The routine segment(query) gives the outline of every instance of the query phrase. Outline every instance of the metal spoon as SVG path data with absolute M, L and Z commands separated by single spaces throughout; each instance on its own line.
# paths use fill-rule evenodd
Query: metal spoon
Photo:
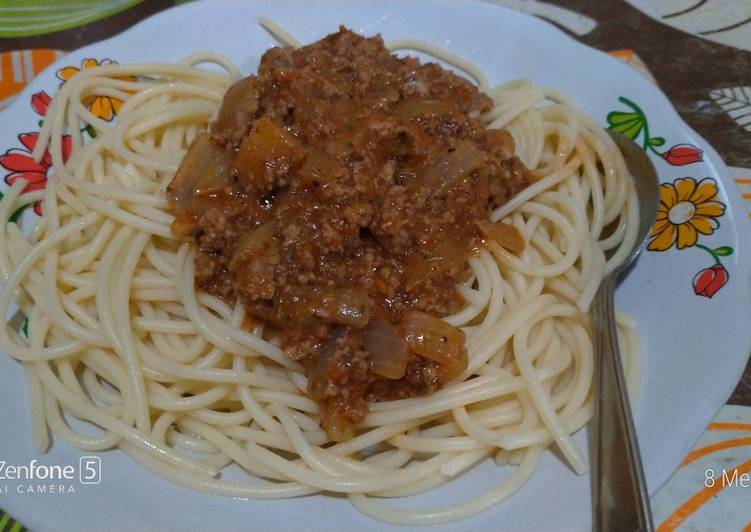
M 619 531 L 653 531 L 653 527 L 649 499 L 618 347 L 613 302 L 614 289 L 619 276 L 638 255 L 642 244 L 655 222 L 659 196 L 659 182 L 654 168 L 644 151 L 630 139 L 618 133 L 608 131 L 622 153 L 635 184 L 639 206 L 639 225 L 636 243 L 627 259 L 603 280 L 593 301 L 591 309 L 595 360 L 595 412 L 593 422 L 592 487 L 593 515 L 593 530 L 606 532 Z

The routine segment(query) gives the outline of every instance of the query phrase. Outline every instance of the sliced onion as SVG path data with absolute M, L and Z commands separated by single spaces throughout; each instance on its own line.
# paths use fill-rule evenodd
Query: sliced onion
M 391 379 L 398 379 L 404 376 L 410 355 L 407 349 L 407 342 L 393 325 L 376 313 L 369 323 L 363 334 L 363 343 L 370 356 L 371 369 L 375 374 Z
M 175 175 L 167 188 L 167 196 L 170 207 L 179 213 L 185 210 L 190 210 L 196 200 L 218 192 L 230 181 L 230 165 L 229 156 L 225 150 L 213 144 L 208 134 L 204 132 L 199 134 L 190 146 Z
M 308 389 L 314 397 L 320 399 L 326 397 L 327 385 L 329 381 L 328 373 L 331 364 L 334 360 L 334 355 L 336 351 L 336 345 L 338 340 L 343 337 L 346 331 L 343 327 L 335 326 L 330 329 L 329 337 L 316 353 L 314 364 L 309 364 L 307 377 L 308 379 Z
M 423 252 L 418 251 L 407 258 L 405 265 L 405 288 L 410 291 L 426 282 L 430 279 L 446 273 L 459 271 L 464 265 L 469 252 L 468 246 L 471 237 L 469 231 L 462 230 L 449 235 L 432 250 Z
M 406 316 L 403 326 L 404 336 L 411 350 L 422 356 L 438 363 L 442 370 L 446 381 L 450 380 L 464 371 L 468 363 L 467 353 L 464 345 L 465 335 L 463 331 L 427 313 L 416 311 L 410 311 Z
M 321 425 L 330 439 L 335 442 L 345 442 L 351 440 L 355 435 L 355 424 L 344 416 L 347 414 L 347 408 L 346 399 L 339 397 L 321 403 L 320 416 L 321 414 Z
M 315 288 L 297 287 L 289 292 L 280 294 L 274 301 L 272 306 L 257 306 L 250 308 L 254 315 L 283 327 L 298 325 L 310 322 L 312 317 L 316 317 L 327 323 L 343 325 L 358 329 L 366 327 L 371 317 L 372 301 L 363 289 L 355 288 Z
M 234 271 L 244 263 L 248 263 L 266 252 L 276 252 L 272 248 L 275 241 L 275 237 L 276 223 L 272 220 L 257 227 L 251 231 L 243 235 L 236 248 L 229 264 L 230 271 Z
M 185 213 L 182 215 L 178 215 L 174 220 L 171 226 L 171 230 L 172 236 L 179 240 L 189 242 L 193 242 L 193 237 L 199 230 L 199 225 L 196 220 L 196 216 L 194 216 L 189 213 Z
M 234 163 L 235 170 L 240 178 L 261 190 L 270 190 L 275 184 L 273 180 L 277 172 L 284 174 L 283 169 L 290 170 L 296 167 L 305 158 L 305 150 L 296 137 L 268 117 L 263 117 L 255 121 L 253 127 L 238 148 Z
M 307 302 L 313 314 L 327 322 L 340 324 L 356 328 L 364 328 L 370 320 L 373 303 L 364 290 L 360 288 L 345 287 L 347 288 L 323 288 L 317 289 L 307 298 Z
M 450 189 L 453 185 L 470 176 L 475 171 L 482 167 L 484 163 L 484 156 L 482 151 L 472 142 L 465 140 L 459 140 L 456 144 L 453 151 L 447 152 L 440 158 L 427 167 L 422 173 L 422 182 L 435 189 L 437 193 L 443 193 Z
M 406 258 L 405 265 L 405 287 L 408 292 L 428 281 L 436 273 L 432 271 L 431 261 L 418 252 Z
M 488 129 L 486 132 L 486 138 L 490 151 L 501 154 L 505 158 L 512 157 L 515 153 L 515 141 L 508 131 L 504 129 Z
M 340 177 L 346 173 L 346 168 L 333 156 L 321 151 L 314 151 L 309 154 L 304 163 L 298 172 L 298 177 L 301 182 L 308 186 L 317 185 L 323 185 Z
M 395 108 L 395 113 L 397 117 L 408 119 L 439 114 L 447 114 L 458 111 L 457 107 L 446 101 L 438 100 L 427 100 L 420 98 L 410 98 L 401 101 Z
M 332 374 L 337 374 L 337 342 L 348 333 L 343 327 L 335 326 L 331 329 L 329 338 L 321 347 L 316 355 L 315 360 L 310 360 L 308 367 L 308 390 L 312 397 L 319 400 L 321 421 L 321 425 L 332 440 L 339 442 L 351 439 L 354 435 L 354 425 L 347 417 L 347 399 L 341 396 L 331 397 L 332 388 L 336 389 L 336 385 L 332 380 Z
M 228 143 L 235 145 L 239 143 L 247 133 L 252 118 L 258 107 L 259 93 L 257 79 L 254 75 L 238 81 L 229 88 L 224 97 L 216 120 L 211 126 L 212 137 L 218 142 L 224 145 Z
M 514 253 L 519 254 L 524 250 L 525 246 L 524 237 L 517 227 L 501 222 L 493 223 L 488 220 L 476 220 L 475 223 L 484 239 L 495 242 L 506 249 Z

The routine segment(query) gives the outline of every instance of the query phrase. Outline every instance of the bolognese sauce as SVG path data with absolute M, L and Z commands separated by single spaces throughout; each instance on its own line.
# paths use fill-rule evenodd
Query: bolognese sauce
M 303 48 L 275 47 L 263 54 L 258 73 L 230 86 L 210 130 L 195 138 L 168 188 L 168 200 L 176 216 L 171 230 L 176 237 L 195 243 L 195 281 L 198 288 L 231 301 L 239 299 L 253 318 L 261 320 L 291 358 L 301 361 L 307 371 L 309 394 L 319 402 L 323 428 L 334 441 L 347 440 L 368 410 L 367 402 L 430 394 L 467 369 L 464 333 L 440 319 L 463 306 L 455 285 L 464 279 L 468 255 L 481 239 L 494 239 L 516 252 L 524 243 L 511 226 L 490 223 L 488 214 L 530 183 L 532 175 L 514 154 L 514 143 L 507 131 L 488 129 L 481 119 L 493 103 L 471 83 L 435 64 L 390 54 L 380 37 L 364 38 L 342 27 L 339 31 Z

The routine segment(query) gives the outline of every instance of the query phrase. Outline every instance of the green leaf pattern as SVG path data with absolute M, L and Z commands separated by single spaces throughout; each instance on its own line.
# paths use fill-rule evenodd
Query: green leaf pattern
M 721 247 L 714 248 L 713 251 L 715 255 L 720 256 L 731 256 L 734 250 L 731 246 L 719 246 Z
M 609 128 L 630 138 L 636 140 L 643 128 L 645 123 L 644 118 L 635 112 L 623 112 L 615 111 L 607 114 L 607 121 L 609 125 Z
M 649 141 L 650 146 L 655 147 L 659 147 L 664 145 L 666 140 L 662 137 L 651 137 Z

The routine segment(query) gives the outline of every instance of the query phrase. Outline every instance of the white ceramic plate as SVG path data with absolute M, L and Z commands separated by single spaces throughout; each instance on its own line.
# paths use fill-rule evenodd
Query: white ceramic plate
M 70 54 L 46 71 L 0 116 L 0 151 L 24 155 L 18 134 L 38 131 L 39 117 L 31 106 L 33 93 L 54 93 L 60 82 L 55 73 L 66 65 L 80 67 L 83 58 L 112 59 L 119 62 L 176 61 L 192 52 L 210 49 L 227 55 L 247 73 L 255 71 L 261 54 L 276 42 L 256 24 L 260 15 L 267 15 L 305 42 L 315 41 L 342 23 L 363 34 L 382 33 L 385 38 L 415 37 L 446 47 L 480 65 L 494 84 L 522 76 L 564 92 L 604 126 L 608 115 L 622 126 L 648 120 L 652 156 L 661 180 L 682 190 L 691 183 L 675 181 L 687 175 L 706 185 L 716 184 L 717 194 L 712 199 L 726 206 L 712 235 L 700 235 L 697 246 L 644 253 L 617 293 L 617 305 L 635 318 L 642 336 L 644 357 L 637 425 L 650 492 L 656 491 L 669 477 L 736 384 L 751 348 L 749 289 L 751 231 L 741 201 L 722 161 L 708 144 L 682 122 L 664 95 L 639 73 L 600 52 L 585 47 L 541 20 L 480 2 L 441 0 L 420 2 L 261 0 L 253 2 L 210 1 L 193 3 L 158 14 L 118 36 Z M 0 505 L 33 530 L 240 530 L 377 530 L 385 526 L 358 513 L 343 498 L 324 496 L 282 501 L 245 501 L 213 497 L 174 486 L 150 474 L 116 451 L 103 453 L 100 485 L 76 485 L 76 494 L 18 494 L 16 481 L 1 481 Z M 445 530 L 584 530 L 590 528 L 589 478 L 576 476 L 550 451 L 527 485 L 502 505 L 464 522 L 447 526 Z M 33 457 L 22 368 L 6 357 L 0 355 L 0 462 L 26 465 Z M 486 462 L 461 479 L 419 501 L 424 506 L 475 493 L 508 473 Z M 730 280 L 710 298 L 695 294 L 692 284 L 697 273 L 716 262 L 707 249 L 714 249 Z M 77 465 L 82 453 L 58 441 L 50 453 L 38 459 L 44 464 Z M 717 271 L 696 279 L 709 294 L 718 286 Z M 625 97 L 639 108 L 638 113 L 618 97 Z M 584 448 L 587 435 L 581 433 L 576 437 Z M 644 143 L 646 130 L 640 129 L 639 141 Z

